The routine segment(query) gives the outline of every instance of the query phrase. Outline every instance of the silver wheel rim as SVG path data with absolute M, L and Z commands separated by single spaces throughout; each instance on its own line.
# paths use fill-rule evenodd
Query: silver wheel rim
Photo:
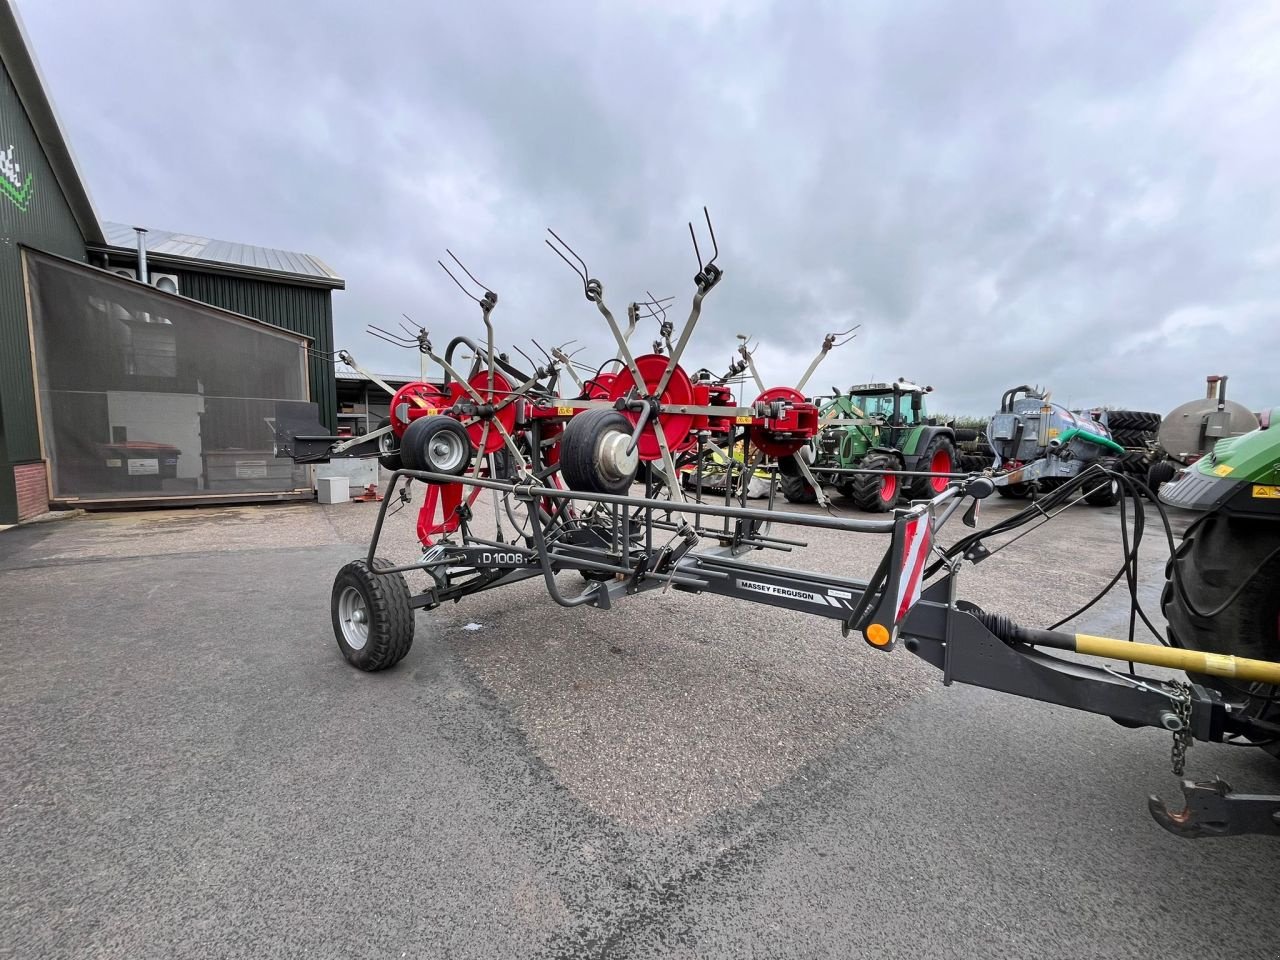
M 388 455 L 398 452 L 398 443 L 393 432 L 388 432 L 379 436 L 378 441 L 378 447 L 380 455 Z
M 432 435 L 427 444 L 427 455 L 434 472 L 451 473 L 460 468 L 467 458 L 468 452 L 459 435 L 451 431 L 442 430 Z
M 339 597 L 338 606 L 339 618 L 344 640 L 348 647 L 354 650 L 360 650 L 367 644 L 369 637 L 369 617 L 368 608 L 360 591 L 352 586 L 345 586 Z
M 599 441 L 597 451 L 597 464 L 601 475 L 608 480 L 628 479 L 634 476 L 639 464 L 638 449 L 626 453 L 631 440 L 630 434 L 612 430 L 605 433 Z

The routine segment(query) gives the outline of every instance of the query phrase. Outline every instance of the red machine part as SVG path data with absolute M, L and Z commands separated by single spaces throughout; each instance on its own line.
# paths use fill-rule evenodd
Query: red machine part
M 409 421 L 418 417 L 439 413 L 441 409 L 449 407 L 451 402 L 447 394 L 434 385 L 423 382 L 411 382 L 398 389 L 392 397 L 390 408 L 390 416 L 393 434 L 398 438 L 402 437 Z M 406 415 L 401 418 L 401 407 Z
M 586 399 L 606 399 L 610 397 L 610 392 L 617 377 L 616 373 L 602 373 L 592 377 L 584 383 L 584 391 Z
M 757 398 L 756 405 L 763 404 L 767 407 L 778 401 L 785 405 L 780 417 L 762 416 L 755 417 L 750 431 L 750 442 L 766 455 L 775 458 L 793 454 L 818 432 L 819 414 L 817 407 L 807 401 L 802 393 L 791 387 L 779 386 L 769 388 Z
M 468 382 L 485 403 L 497 406 L 510 398 L 511 384 L 501 373 L 494 371 L 492 391 L 489 387 L 489 372 L 483 371 L 472 376 Z M 504 427 L 508 435 L 514 435 L 517 412 L 517 401 L 505 404 L 493 417 Z M 449 385 L 449 407 L 458 402 L 474 404 L 474 398 L 462 385 L 452 381 Z M 492 453 L 503 447 L 504 441 L 502 433 L 491 425 L 485 438 L 484 454 Z M 485 432 L 485 420 L 476 419 L 466 426 L 473 447 L 478 449 Z
M 690 447 L 697 440 L 692 434 L 696 419 L 692 414 L 661 413 L 656 417 L 672 454 Z M 664 405 L 693 405 L 697 403 L 693 384 L 683 369 L 677 365 L 659 401 Z M 647 396 L 655 390 L 666 369 L 668 358 L 657 354 L 636 356 L 635 363 L 644 383 L 641 393 Z M 641 461 L 653 461 L 661 459 L 661 451 L 656 434 L 651 426 L 647 426 L 639 439 L 637 450 Z M 616 400 L 626 395 L 636 383 L 629 368 L 616 374 L 610 386 L 608 400 Z M 635 424 L 640 414 L 626 410 L 625 415 Z
M 456 482 L 447 484 L 425 483 L 425 499 L 419 511 L 416 533 L 420 542 L 424 547 L 432 546 L 435 536 L 454 533 L 460 526 L 461 518 L 457 509 L 464 499 L 464 485 Z M 465 497 L 468 507 L 472 506 L 484 487 L 469 487 Z

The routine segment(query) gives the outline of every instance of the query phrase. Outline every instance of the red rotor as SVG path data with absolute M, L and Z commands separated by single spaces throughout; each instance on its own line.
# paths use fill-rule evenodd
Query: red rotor
M 669 447 L 673 454 L 689 447 L 695 440 L 691 433 L 696 418 L 691 414 L 661 413 L 657 418 Z M 691 380 L 681 367 L 676 366 L 659 401 L 664 405 L 694 405 L 694 390 Z M 667 367 L 668 357 L 656 354 L 636 356 L 635 364 L 644 382 L 643 389 L 636 391 L 646 396 L 655 390 Z M 656 433 L 647 425 L 636 447 L 641 461 L 653 461 L 661 459 L 661 452 Z M 608 399 L 616 400 L 626 395 L 636 383 L 630 369 L 625 369 L 615 375 L 609 388 Z M 639 413 L 625 410 L 625 415 L 634 423 L 638 421 Z
M 493 387 L 490 393 L 488 371 L 480 371 L 467 381 L 486 404 L 498 405 L 509 399 L 511 392 L 511 382 L 496 370 L 493 375 Z M 516 401 L 512 401 L 497 412 L 493 418 L 505 428 L 508 435 L 514 435 L 517 412 Z M 485 442 L 484 454 L 493 453 L 504 446 L 503 434 L 491 424 Z M 462 385 L 453 381 L 449 385 L 450 405 L 457 402 L 474 403 L 474 398 Z M 474 448 L 479 448 L 485 429 L 485 420 L 476 419 L 465 426 Z
M 750 431 L 750 442 L 767 456 L 776 458 L 793 454 L 816 434 L 818 425 L 818 412 L 816 407 L 807 401 L 801 392 L 791 387 L 777 386 L 768 389 L 757 398 L 756 403 L 768 406 L 777 401 L 789 405 L 780 417 L 757 418 Z
M 423 382 L 412 382 L 405 385 L 395 392 L 390 403 L 390 416 L 393 434 L 398 438 L 402 436 L 410 420 L 415 419 L 419 416 L 434 414 L 451 405 L 450 397 L 434 385 Z M 403 420 L 397 411 L 405 405 Z

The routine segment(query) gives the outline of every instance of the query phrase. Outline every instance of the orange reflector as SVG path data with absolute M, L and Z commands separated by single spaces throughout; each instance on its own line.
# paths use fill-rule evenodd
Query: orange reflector
M 870 644 L 881 647 L 888 645 L 891 638 L 890 631 L 883 624 L 873 623 L 865 630 L 865 637 Z

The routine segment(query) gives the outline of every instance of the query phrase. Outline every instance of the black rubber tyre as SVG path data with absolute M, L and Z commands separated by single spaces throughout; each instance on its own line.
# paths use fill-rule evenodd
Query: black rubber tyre
M 896 506 L 901 488 L 900 479 L 897 475 L 873 474 L 856 474 L 852 482 L 852 498 L 859 509 L 868 512 L 885 512 L 891 510 Z M 870 470 L 900 470 L 901 465 L 896 458 L 886 454 L 870 454 L 858 464 L 859 469 Z
M 844 497 L 850 499 L 854 498 L 854 484 L 852 480 L 845 479 L 836 484 L 837 493 Z
M 1113 477 L 1107 476 L 1086 482 L 1085 502 L 1093 506 L 1113 506 L 1119 503 L 1123 493 L 1120 481 Z
M 560 467 L 563 480 L 570 489 L 586 492 L 617 494 L 627 493 L 636 475 L 640 462 L 635 451 L 629 457 L 621 447 L 624 440 L 629 443 L 633 430 L 632 422 L 619 411 L 607 409 L 592 409 L 576 415 L 566 425 L 560 444 Z
M 1154 440 L 1156 436 L 1155 432 L 1151 431 L 1127 429 L 1115 429 L 1111 431 L 1113 441 L 1129 450 L 1146 450 L 1148 440 Z
M 393 434 L 384 434 L 378 438 L 379 462 L 384 469 L 391 471 L 402 469 L 403 465 L 399 450 L 399 440 L 395 438 Z M 378 429 L 383 429 L 391 424 L 390 418 L 383 418 L 378 425 Z
M 1016 484 L 996 486 L 996 491 L 999 496 L 1006 499 L 1027 499 L 1034 491 L 1034 486 L 1032 482 L 1025 482 Z
M 335 578 L 331 598 L 331 620 L 339 648 L 347 661 L 360 670 L 370 672 L 384 670 L 398 663 L 410 651 L 414 633 L 414 611 L 411 606 L 408 586 L 402 574 L 375 574 L 364 560 L 354 560 L 342 567 Z M 375 568 L 393 567 L 390 560 L 375 557 Z
M 1173 479 L 1177 472 L 1177 467 L 1172 461 L 1164 460 L 1151 465 L 1148 469 L 1146 477 L 1146 483 L 1153 496 L 1158 496 L 1159 490 L 1161 486 Z
M 942 473 L 951 473 L 956 471 L 956 454 L 954 445 L 950 439 L 944 435 L 936 435 L 928 443 L 916 462 L 915 470 Z M 908 477 L 907 493 L 910 500 L 929 500 L 943 492 L 935 488 L 935 480 L 931 477 Z M 951 482 L 948 478 L 943 485 L 943 489 Z M 945 469 L 941 469 L 941 464 L 945 459 Z
M 401 439 L 400 456 L 406 468 L 456 476 L 463 474 L 471 464 L 474 453 L 467 430 L 459 421 L 447 416 L 438 414 L 416 419 L 410 422 Z
M 1153 434 L 1158 431 L 1162 420 L 1161 414 L 1151 412 L 1120 410 L 1107 411 L 1106 418 L 1107 424 L 1113 435 L 1118 431 L 1135 431 Z
M 955 442 L 958 444 L 969 443 L 977 441 L 979 436 L 979 431 L 975 429 L 965 428 L 954 428 Z
M 779 486 L 783 495 L 788 502 L 798 504 L 816 503 L 817 499 L 816 492 L 813 487 L 795 467 L 791 465 L 792 473 L 783 468 L 780 460 L 779 479 Z M 793 457 L 785 457 L 781 460 L 793 460 Z
M 1169 642 L 1183 648 L 1271 661 L 1280 659 L 1280 555 L 1272 555 L 1280 546 L 1280 523 L 1235 519 L 1214 512 L 1192 524 L 1166 568 L 1167 579 L 1161 599 L 1162 610 L 1168 622 Z M 1272 697 L 1280 693 L 1275 686 L 1251 687 L 1244 682 L 1191 673 L 1192 680 L 1220 691 L 1230 700 L 1242 700 L 1245 692 Z M 1260 699 L 1251 701 L 1251 714 L 1275 720 L 1280 713 L 1276 705 Z M 1265 749 L 1280 757 L 1280 744 L 1267 744 Z M 1184 590 L 1179 590 L 1173 580 L 1175 563 Z

